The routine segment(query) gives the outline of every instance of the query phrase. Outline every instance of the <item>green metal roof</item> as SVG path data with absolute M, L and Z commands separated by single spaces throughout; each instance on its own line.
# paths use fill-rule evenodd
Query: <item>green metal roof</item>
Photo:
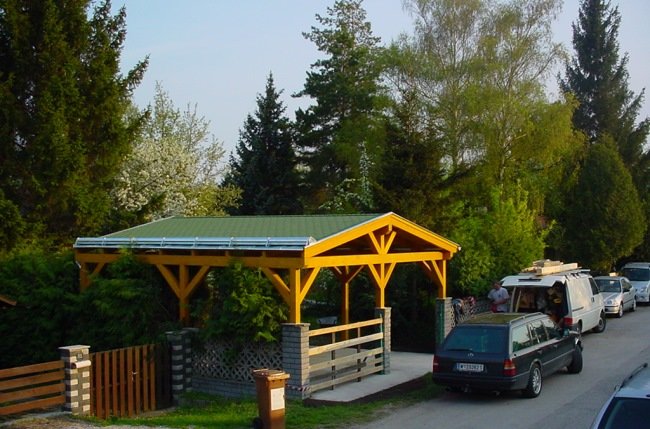
M 373 219 L 380 215 L 374 214 L 361 214 L 359 215 L 327 215 L 275 216 L 234 216 L 212 217 L 173 217 L 149 223 L 125 230 L 106 235 L 106 237 L 121 237 L 125 238 L 140 237 L 282 237 L 312 237 L 319 240 Z
M 344 215 L 305 215 L 283 216 L 234 216 L 212 217 L 174 217 L 163 219 L 95 238 L 78 238 L 74 247 L 157 247 L 194 248 L 199 247 L 222 248 L 281 248 L 290 250 L 302 248 L 309 244 L 355 227 L 386 214 L 348 214 Z

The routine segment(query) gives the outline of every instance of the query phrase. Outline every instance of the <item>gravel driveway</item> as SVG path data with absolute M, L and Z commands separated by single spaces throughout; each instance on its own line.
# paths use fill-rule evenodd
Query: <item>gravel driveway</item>
M 123 429 L 169 429 L 163 426 L 151 427 L 153 426 L 139 426 L 113 425 L 105 426 L 96 424 L 73 418 L 66 414 L 56 413 L 55 414 L 32 416 L 28 416 L 4 423 L 0 423 L 0 429 L 95 429 L 100 428 Z

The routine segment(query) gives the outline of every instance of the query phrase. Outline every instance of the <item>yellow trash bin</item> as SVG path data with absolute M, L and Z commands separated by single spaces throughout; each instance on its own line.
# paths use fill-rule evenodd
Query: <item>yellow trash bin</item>
M 255 380 L 258 404 L 259 417 L 252 422 L 255 429 L 285 429 L 285 391 L 286 381 L 290 375 L 280 370 L 259 369 L 253 371 L 253 376 Z

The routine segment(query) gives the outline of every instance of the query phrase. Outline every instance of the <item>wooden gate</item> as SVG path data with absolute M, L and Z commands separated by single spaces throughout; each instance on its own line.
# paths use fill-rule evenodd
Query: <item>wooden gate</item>
M 333 389 L 336 385 L 355 380 L 360 381 L 364 376 L 384 371 L 383 340 L 383 322 L 381 318 L 371 320 L 313 330 L 309 330 L 310 345 L 309 349 L 310 365 L 310 384 L 312 393 L 326 388 Z M 314 338 L 318 345 L 312 344 Z
M 64 365 L 62 360 L 0 370 L 0 416 L 2 416 L 44 408 L 63 405 L 65 401 L 64 390 Z
M 91 353 L 90 358 L 92 362 L 91 379 L 91 413 L 96 417 L 105 419 L 111 416 L 121 417 L 132 416 L 145 412 L 165 408 L 171 406 L 171 372 L 169 352 L 167 345 L 156 345 L 151 344 L 101 352 Z

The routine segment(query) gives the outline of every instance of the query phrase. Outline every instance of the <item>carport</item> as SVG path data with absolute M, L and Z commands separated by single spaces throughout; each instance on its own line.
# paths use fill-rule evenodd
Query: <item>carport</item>
M 460 248 L 457 244 L 394 213 L 382 214 L 276 216 L 180 217 L 167 218 L 99 237 L 79 237 L 74 244 L 75 258 L 81 268 L 81 289 L 88 287 L 93 275 L 97 275 L 108 264 L 117 260 L 124 248 L 131 250 L 140 261 L 153 265 L 158 269 L 178 298 L 180 305 L 180 319 L 185 323 L 189 322 L 189 300 L 212 268 L 227 266 L 236 261 L 252 268 L 260 268 L 270 280 L 290 308 L 289 323 L 301 322 L 301 305 L 322 268 L 330 269 L 340 281 L 342 297 L 341 324 L 349 323 L 349 290 L 352 279 L 365 269 L 372 279 L 375 287 L 375 305 L 379 308 L 385 307 L 385 290 L 397 263 L 418 263 L 437 288 L 439 298 L 446 298 L 447 262 Z

